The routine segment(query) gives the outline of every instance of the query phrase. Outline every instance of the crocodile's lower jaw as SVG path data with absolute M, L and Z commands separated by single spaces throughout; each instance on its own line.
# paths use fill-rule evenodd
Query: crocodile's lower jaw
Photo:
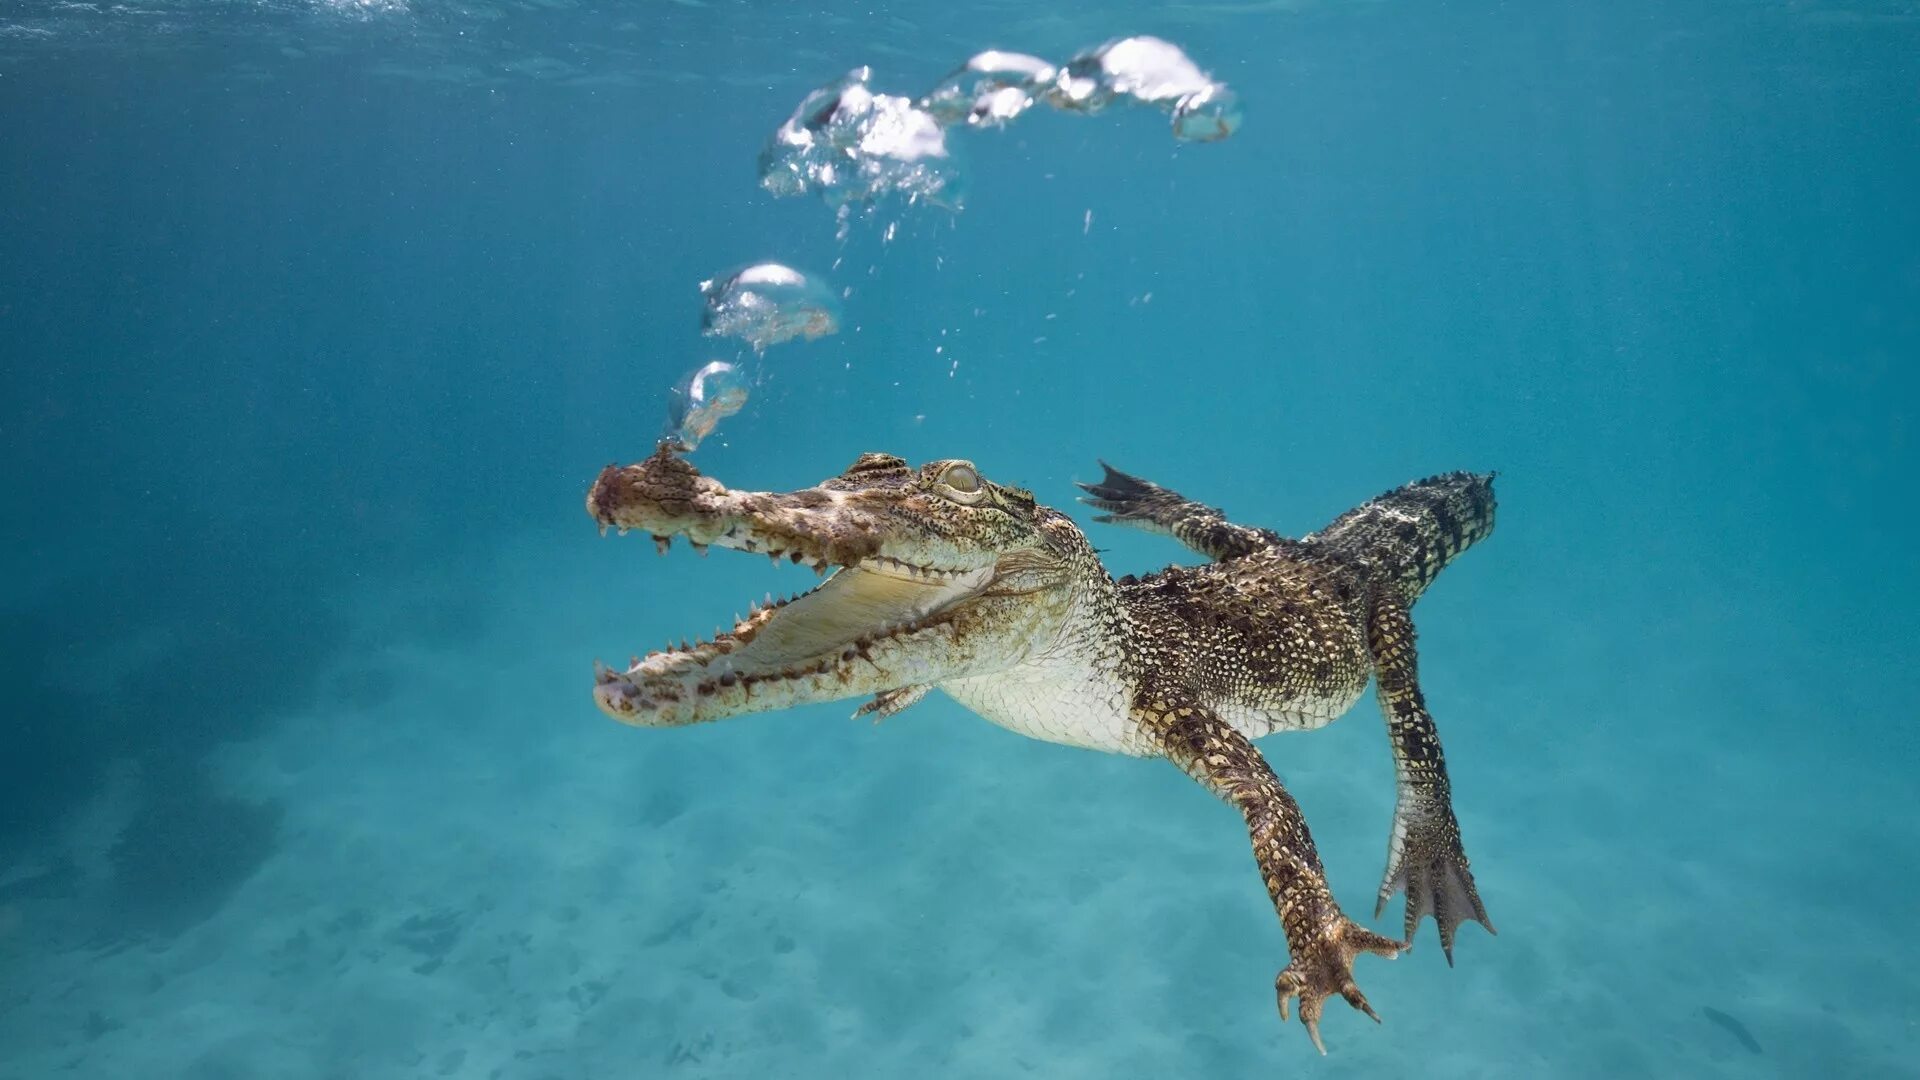
M 672 726 L 807 703 L 875 693 L 936 677 L 951 661 L 966 608 L 994 579 L 993 565 L 958 572 L 917 566 L 876 557 L 839 570 L 817 588 L 791 600 L 757 605 L 729 631 L 636 660 L 625 672 L 600 667 L 594 696 L 599 708 L 618 721 L 639 726 Z

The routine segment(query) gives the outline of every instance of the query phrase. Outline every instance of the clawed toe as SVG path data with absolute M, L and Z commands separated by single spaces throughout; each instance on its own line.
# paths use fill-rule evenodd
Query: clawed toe
M 1438 827 L 1409 830 L 1404 846 L 1390 865 L 1378 895 L 1376 917 L 1383 913 L 1390 898 L 1403 887 L 1407 894 L 1404 924 L 1406 942 L 1411 946 L 1421 919 L 1432 914 L 1438 927 L 1443 952 L 1450 967 L 1453 963 L 1453 945 L 1458 927 L 1469 920 L 1479 922 L 1491 934 L 1496 933 L 1479 895 L 1456 828 L 1449 819 Z
M 1392 959 L 1404 947 L 1403 943 L 1382 936 L 1341 917 L 1324 936 L 1299 951 L 1275 981 L 1278 1009 L 1283 1021 L 1289 1018 L 1289 1000 L 1298 996 L 1300 1003 L 1300 1018 L 1317 1050 L 1324 1055 L 1326 1051 L 1319 1029 L 1326 999 L 1337 993 L 1353 1007 L 1378 1023 L 1380 1018 L 1352 978 L 1351 967 L 1353 959 L 1361 953 L 1370 953 Z
M 1150 509 L 1146 504 L 1158 496 L 1164 498 L 1167 493 L 1156 485 L 1115 469 L 1102 460 L 1103 478 L 1093 483 L 1075 482 L 1087 495 L 1079 500 L 1110 515 L 1096 520 L 1108 521 L 1123 520 L 1150 515 Z
M 932 688 L 930 684 L 915 684 L 884 691 L 859 706 L 852 715 L 856 718 L 871 714 L 876 724 L 909 708 L 926 697 Z

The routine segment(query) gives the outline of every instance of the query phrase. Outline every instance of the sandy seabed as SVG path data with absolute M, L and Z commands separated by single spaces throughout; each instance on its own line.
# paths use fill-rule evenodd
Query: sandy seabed
M 877 727 L 848 718 L 852 701 L 678 731 L 625 730 L 593 710 L 590 661 L 628 633 L 704 628 L 758 584 L 703 597 L 734 565 L 617 581 L 522 548 L 487 565 L 341 599 L 358 641 L 327 685 L 352 688 L 291 712 L 260 737 L 221 748 L 210 767 L 233 797 L 280 808 L 273 850 L 209 918 L 169 935 L 116 933 L 101 852 L 125 826 L 127 775 L 47 845 L 79 878 L 59 896 L 26 888 L 0 906 L 0 1078 L 194 1078 L 978 1077 L 1355 1076 L 1903 1076 L 1920 1060 L 1919 984 L 1889 902 L 1910 888 L 1868 892 L 1873 842 L 1915 845 L 1912 822 L 1874 822 L 1898 771 L 1839 778 L 1723 737 L 1726 725 L 1693 721 L 1622 732 L 1602 695 L 1547 696 L 1539 680 L 1604 642 L 1512 639 L 1450 602 L 1424 633 L 1428 690 L 1447 742 L 1468 850 L 1499 936 L 1463 927 L 1450 971 L 1430 921 L 1403 959 L 1361 959 L 1356 975 L 1386 1023 L 1330 1006 L 1325 1060 L 1274 1012 L 1271 982 L 1285 951 L 1237 819 L 1170 767 L 1021 740 L 937 697 Z M 1370 699 L 1328 730 L 1261 743 L 1307 811 L 1339 899 L 1369 926 L 1396 931 L 1399 905 L 1369 921 L 1392 805 L 1390 761 Z M 417 632 L 446 591 L 483 592 L 470 625 Z M 1727 705 L 1674 684 L 1674 716 Z M 44 871 L 8 867 L 0 888 Z

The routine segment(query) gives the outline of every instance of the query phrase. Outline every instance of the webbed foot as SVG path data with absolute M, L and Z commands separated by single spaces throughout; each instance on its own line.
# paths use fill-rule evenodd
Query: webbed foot
M 1095 483 L 1076 482 L 1077 486 L 1089 494 L 1079 501 L 1106 512 L 1094 520 L 1110 523 L 1138 522 L 1151 523 L 1157 511 L 1184 502 L 1181 497 L 1157 485 L 1113 468 L 1102 460 L 1103 478 Z
M 1275 984 L 1279 1011 L 1283 1021 L 1289 1017 L 1289 1000 L 1298 997 L 1300 1018 L 1316 1048 L 1324 1055 L 1326 1050 L 1318 1031 L 1326 999 L 1338 993 L 1353 1007 L 1376 1021 L 1381 1020 L 1354 982 L 1351 969 L 1353 959 L 1361 953 L 1370 953 L 1392 959 L 1406 946 L 1357 925 L 1343 915 L 1336 915 L 1306 947 L 1296 950 L 1292 960 L 1277 976 Z
M 1404 928 L 1406 941 L 1410 947 L 1421 919 L 1429 914 L 1435 917 L 1444 953 L 1450 967 L 1453 963 L 1452 949 L 1457 927 L 1469 920 L 1480 922 L 1490 934 L 1496 933 L 1479 896 L 1461 841 L 1459 828 L 1449 808 L 1441 808 L 1433 813 L 1397 812 L 1395 838 L 1377 901 L 1376 918 L 1380 915 L 1393 895 L 1404 888 L 1407 893 Z

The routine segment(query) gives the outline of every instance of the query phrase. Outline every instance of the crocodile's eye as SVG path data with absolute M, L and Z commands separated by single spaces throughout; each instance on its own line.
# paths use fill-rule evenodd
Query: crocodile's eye
M 981 494 L 983 490 L 982 481 L 975 467 L 965 463 L 956 463 L 947 467 L 939 478 L 939 483 L 952 494 L 959 497 L 964 501 Z

